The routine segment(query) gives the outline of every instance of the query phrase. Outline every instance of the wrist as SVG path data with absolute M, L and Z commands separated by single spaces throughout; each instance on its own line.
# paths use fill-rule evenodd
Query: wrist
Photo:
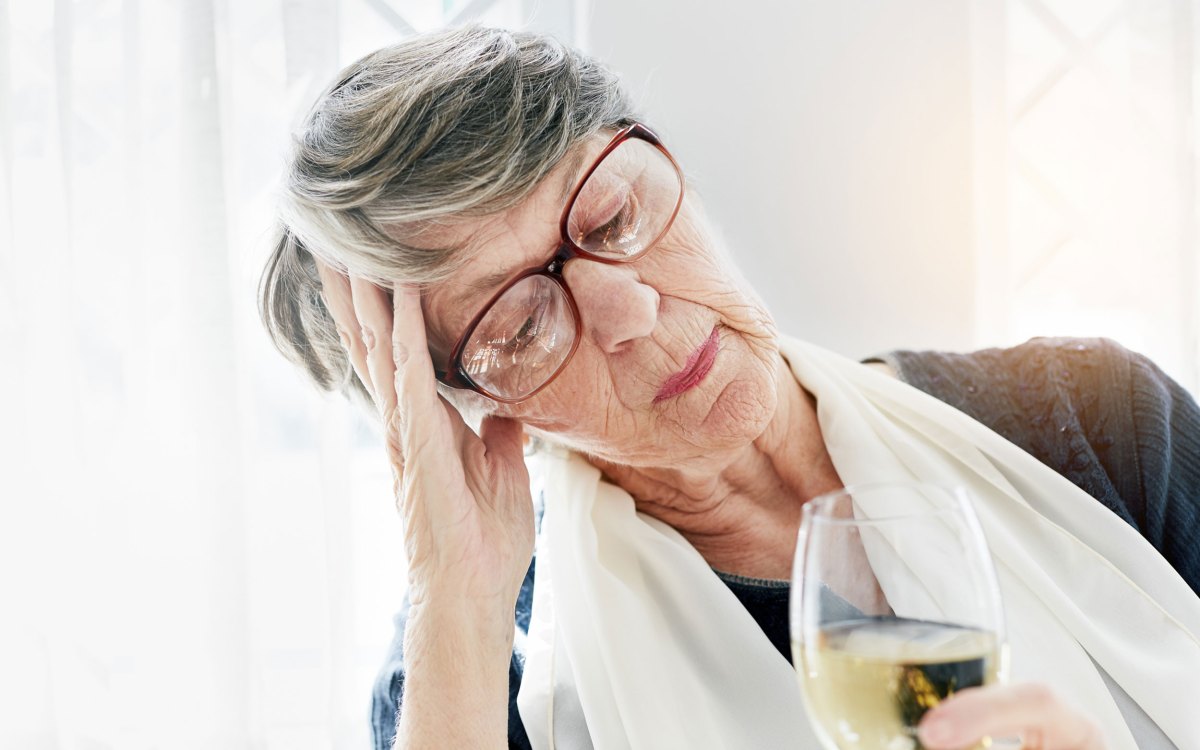
M 458 628 L 483 628 L 512 629 L 519 590 L 511 592 L 465 593 L 462 585 L 444 584 L 422 585 L 409 582 L 408 595 L 410 605 L 409 618 L 420 615 L 431 620 L 444 621 L 447 626 Z
M 485 663 L 501 659 L 506 666 L 512 650 L 514 637 L 514 612 L 512 608 L 461 599 L 439 599 L 410 604 L 405 632 L 406 643 L 418 648 L 432 647 L 434 651 L 453 647 L 458 660 L 469 660 L 481 666 Z
M 413 604 L 409 609 L 404 638 L 405 675 L 403 707 L 398 728 L 397 747 L 505 747 L 508 716 L 508 686 L 514 627 L 513 613 L 468 605 L 460 599 Z

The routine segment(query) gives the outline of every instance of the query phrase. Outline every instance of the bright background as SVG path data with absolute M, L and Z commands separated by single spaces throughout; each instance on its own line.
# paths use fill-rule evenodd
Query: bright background
M 897 347 L 965 348 L 1016 343 L 1032 335 L 1107 335 L 1149 354 L 1195 391 L 1200 382 L 1195 144 L 1200 6 L 1188 0 L 936 0 L 745 3 L 654 0 L 0 0 L 0 573 L 0 748 L 366 748 L 369 689 L 402 594 L 404 567 L 382 450 L 368 426 L 338 399 L 320 396 L 271 349 L 254 313 L 254 290 L 287 136 L 312 98 L 339 67 L 378 46 L 464 18 L 551 31 L 611 62 L 678 157 L 736 255 L 787 331 L 857 357 Z

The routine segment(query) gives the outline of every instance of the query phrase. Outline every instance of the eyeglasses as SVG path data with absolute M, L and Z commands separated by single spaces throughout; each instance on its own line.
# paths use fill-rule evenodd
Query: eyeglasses
M 566 263 L 575 257 L 612 265 L 639 260 L 667 233 L 682 203 L 684 186 L 682 172 L 659 138 L 644 125 L 634 124 L 622 129 L 606 146 L 572 192 L 560 219 L 561 244 L 548 264 L 522 272 L 495 295 L 473 319 L 451 351 L 447 368 L 436 373 L 440 381 L 453 387 L 474 390 L 500 403 L 518 403 L 536 394 L 561 373 L 578 347 L 582 326 L 577 305 L 562 275 Z

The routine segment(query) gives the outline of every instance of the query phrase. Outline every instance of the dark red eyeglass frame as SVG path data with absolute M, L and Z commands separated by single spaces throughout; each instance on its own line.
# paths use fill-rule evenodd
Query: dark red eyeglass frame
M 562 275 L 566 263 L 573 258 L 581 258 L 607 264 L 621 264 L 635 261 L 645 256 L 669 231 L 682 205 L 685 187 L 683 174 L 678 164 L 655 133 L 641 123 L 634 123 L 620 130 L 600 153 L 572 190 L 560 218 L 560 244 L 554 256 L 547 264 L 531 268 L 521 272 L 495 293 L 473 318 L 451 350 L 446 369 L 434 372 L 437 379 L 448 386 L 475 391 L 499 403 L 518 403 L 532 397 L 554 381 L 573 357 L 582 335 L 582 323 L 576 303 Z M 529 393 L 516 398 L 503 397 L 493 393 L 473 381 L 461 361 L 462 354 L 476 328 L 498 300 L 514 286 L 524 280 L 534 275 L 544 275 L 560 287 L 572 313 L 576 329 L 571 349 L 558 367 L 545 382 Z M 652 145 L 666 157 L 675 169 L 680 188 L 678 199 L 662 230 L 636 255 L 619 258 L 597 256 L 579 247 L 569 236 L 569 218 L 575 202 L 584 186 L 606 157 L 628 139 L 642 140 Z

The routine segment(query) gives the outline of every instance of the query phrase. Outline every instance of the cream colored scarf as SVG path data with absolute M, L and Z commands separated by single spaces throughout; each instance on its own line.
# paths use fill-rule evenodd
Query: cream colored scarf
M 1162 557 L 1132 528 L 1066 479 L 973 419 L 916 389 L 835 354 L 796 340 L 783 340 L 780 347 L 799 383 L 816 397 L 822 433 L 838 473 L 846 485 L 889 480 L 926 480 L 965 486 L 971 492 L 996 565 L 1007 615 L 1014 681 L 1046 681 L 1099 721 L 1111 750 L 1135 750 L 1137 746 L 1096 666 L 1105 670 L 1179 748 L 1200 748 L 1200 600 Z M 538 547 L 537 577 L 518 707 L 535 750 L 819 747 L 803 710 L 794 672 L 730 590 L 676 530 L 635 510 L 633 499 L 576 455 L 547 456 L 543 476 L 546 505 Z

